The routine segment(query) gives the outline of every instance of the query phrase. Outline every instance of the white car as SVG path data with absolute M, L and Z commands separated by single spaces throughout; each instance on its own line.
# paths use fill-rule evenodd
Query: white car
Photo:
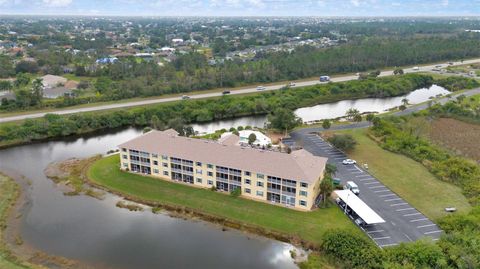
M 348 182 L 344 185 L 344 189 L 347 190 L 349 190 L 353 192 L 355 195 L 359 195 L 360 192 L 358 186 L 352 181 L 346 181 Z
M 341 162 L 345 165 L 356 164 L 356 161 L 351 159 L 346 159 Z
M 267 88 L 263 86 L 259 86 L 255 89 L 260 90 L 264 90 Z

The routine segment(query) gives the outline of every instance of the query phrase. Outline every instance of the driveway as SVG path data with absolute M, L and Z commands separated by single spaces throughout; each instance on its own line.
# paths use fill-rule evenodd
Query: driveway
M 380 247 L 394 246 L 402 242 L 414 241 L 424 237 L 428 237 L 434 240 L 438 240 L 442 233 L 439 227 L 424 215 L 403 199 L 358 165 L 343 165 L 341 161 L 347 158 L 345 154 L 332 146 L 317 135 L 313 134 L 308 131 L 301 130 L 292 133 L 290 138 L 284 142 L 291 145 L 300 143 L 305 149 L 315 155 L 319 156 L 328 157 L 328 163 L 335 164 L 338 170 L 336 177 L 342 180 L 342 185 L 349 181 L 354 181 L 359 187 L 360 193 L 359 197 L 387 222 L 381 224 L 376 224 L 362 230 Z M 355 125 L 339 126 L 334 129 L 360 128 L 369 126 L 365 123 L 360 123 Z

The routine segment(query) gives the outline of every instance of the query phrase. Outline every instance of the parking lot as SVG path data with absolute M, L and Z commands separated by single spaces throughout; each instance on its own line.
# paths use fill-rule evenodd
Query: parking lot
M 337 172 L 335 177 L 341 179 L 341 183 L 344 184 L 348 181 L 353 181 L 358 185 L 360 192 L 359 197 L 380 216 L 387 222 L 373 225 L 367 228 L 360 227 L 378 246 L 382 247 L 393 246 L 403 242 L 414 241 L 423 237 L 429 237 L 434 240 L 438 240 L 442 233 L 439 227 L 425 216 L 391 190 L 362 168 L 360 164 L 356 165 L 343 165 L 341 161 L 348 157 L 342 152 L 333 147 L 317 135 L 302 131 L 298 131 L 291 134 L 293 138 L 284 140 L 284 143 L 294 145 L 296 141 L 302 141 L 302 147 L 315 155 L 329 157 L 328 162 L 337 165 Z

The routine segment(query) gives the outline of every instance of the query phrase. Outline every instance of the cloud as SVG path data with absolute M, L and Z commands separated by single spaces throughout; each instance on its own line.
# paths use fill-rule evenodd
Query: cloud
M 350 0 L 350 3 L 355 6 L 357 7 L 360 6 L 360 0 Z
M 53 7 L 62 7 L 69 6 L 72 2 L 74 0 L 42 0 L 42 3 L 48 6 Z

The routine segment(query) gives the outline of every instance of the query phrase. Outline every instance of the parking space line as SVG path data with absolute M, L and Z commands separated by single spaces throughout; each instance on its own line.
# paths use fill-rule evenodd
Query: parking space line
M 385 230 L 376 230 L 374 231 L 367 231 L 367 233 L 372 234 L 370 233 L 382 232 Z
M 352 174 L 356 174 L 365 173 L 362 171 L 356 171 L 352 172 Z
M 354 165 L 354 166 L 358 171 L 363 172 L 364 172 L 364 171 L 360 169 L 357 165 Z
M 369 189 L 374 189 L 381 188 L 385 188 L 385 186 L 381 185 L 383 186 L 377 186 L 369 187 Z
M 382 190 L 374 191 L 374 193 L 388 192 L 390 192 L 390 190 L 386 189 L 387 190 Z
M 431 231 L 423 233 L 426 234 L 431 234 L 436 233 L 440 233 L 443 231 L 441 230 L 437 230 L 435 231 Z
M 366 176 L 371 177 L 371 175 L 366 174 L 364 175 L 357 175 L 354 177 L 362 177 Z
M 393 244 L 388 244 L 378 245 L 381 247 L 394 246 L 399 244 L 397 243 L 391 243 Z
M 393 194 L 388 194 L 380 195 L 380 197 L 385 197 L 392 196 L 396 196 L 396 194 L 392 193 Z
M 392 238 L 390 236 L 386 236 L 384 237 L 372 238 L 375 240 L 380 240 Z
M 403 215 L 404 216 L 408 216 L 421 215 L 421 213 L 419 212 L 415 212 L 417 213 L 411 213 Z
M 373 178 L 361 178 L 363 179 L 359 179 L 359 181 L 367 181 L 376 180 Z
M 396 211 L 402 211 L 411 210 L 415 210 L 415 209 L 410 207 L 410 208 L 397 209 Z
M 416 222 L 421 221 L 428 220 L 428 218 L 422 218 L 418 219 L 411 220 L 408 222 Z
M 436 224 L 429 224 L 425 225 L 418 226 L 415 228 L 422 228 L 427 227 L 436 226 Z
M 384 200 L 386 202 L 394 201 L 403 200 L 400 198 L 393 198 Z
M 365 185 L 379 184 L 382 184 L 380 182 L 376 181 L 372 182 L 365 183 Z
M 408 205 L 407 204 L 409 203 L 402 202 L 404 203 L 399 203 L 389 205 L 393 207 L 394 206 Z

